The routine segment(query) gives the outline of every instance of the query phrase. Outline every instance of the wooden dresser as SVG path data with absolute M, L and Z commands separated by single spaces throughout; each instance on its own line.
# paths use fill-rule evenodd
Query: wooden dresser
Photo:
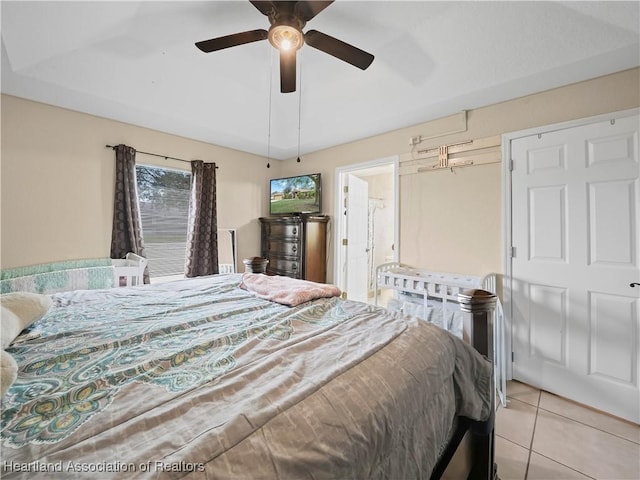
M 299 216 L 285 216 L 261 217 L 261 255 L 269 260 L 267 267 L 267 274 L 280 275 L 322 283 L 326 283 L 326 243 L 328 216 L 318 215 L 301 215 Z

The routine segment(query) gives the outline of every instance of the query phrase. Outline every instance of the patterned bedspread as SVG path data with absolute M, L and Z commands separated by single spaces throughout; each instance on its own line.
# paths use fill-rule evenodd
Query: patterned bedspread
M 2 478 L 50 478 L 54 471 L 61 478 L 284 478 L 427 478 L 449 433 L 456 414 L 480 420 L 489 416 L 489 364 L 462 341 L 430 324 L 363 304 L 333 298 L 317 299 L 292 308 L 262 300 L 239 288 L 241 275 L 221 275 L 141 287 L 69 292 L 52 295 L 56 307 L 19 337 L 8 350 L 20 366 L 18 378 L 2 400 Z

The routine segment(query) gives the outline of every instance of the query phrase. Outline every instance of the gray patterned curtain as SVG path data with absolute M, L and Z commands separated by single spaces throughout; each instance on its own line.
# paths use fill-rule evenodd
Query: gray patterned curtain
M 215 274 L 219 273 L 218 256 L 217 221 L 216 198 L 216 163 L 205 163 L 201 160 L 191 161 L 192 170 L 191 193 L 189 211 L 188 232 L 186 253 L 185 276 L 192 277 Z
M 114 210 L 111 247 L 111 258 L 118 259 L 124 258 L 129 251 L 146 258 L 142 232 L 141 219 L 137 193 L 135 163 L 136 149 L 125 145 L 121 144 L 114 148 L 116 159 L 116 172 Z M 144 283 L 149 283 L 149 273 L 145 268 Z

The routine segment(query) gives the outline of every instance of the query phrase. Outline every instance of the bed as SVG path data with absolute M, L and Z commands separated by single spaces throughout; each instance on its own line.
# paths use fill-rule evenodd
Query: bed
M 495 474 L 492 456 L 493 416 L 492 367 L 485 357 L 453 334 L 417 318 L 341 298 L 325 292 L 292 306 L 266 299 L 241 274 L 227 274 L 143 286 L 63 292 L 50 294 L 53 306 L 5 348 L 19 366 L 17 378 L 2 399 L 2 478 L 62 477 L 67 478 L 189 478 L 233 479 L 372 478 L 404 479 L 440 477 L 459 444 L 470 444 L 470 478 L 490 478 Z

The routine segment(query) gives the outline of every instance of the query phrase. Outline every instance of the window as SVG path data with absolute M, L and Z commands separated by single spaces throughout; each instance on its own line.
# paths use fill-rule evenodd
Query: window
M 190 190 L 191 173 L 177 170 L 141 165 L 137 165 L 136 170 L 138 194 L 142 224 L 143 235 L 150 276 L 153 278 L 184 274 Z

